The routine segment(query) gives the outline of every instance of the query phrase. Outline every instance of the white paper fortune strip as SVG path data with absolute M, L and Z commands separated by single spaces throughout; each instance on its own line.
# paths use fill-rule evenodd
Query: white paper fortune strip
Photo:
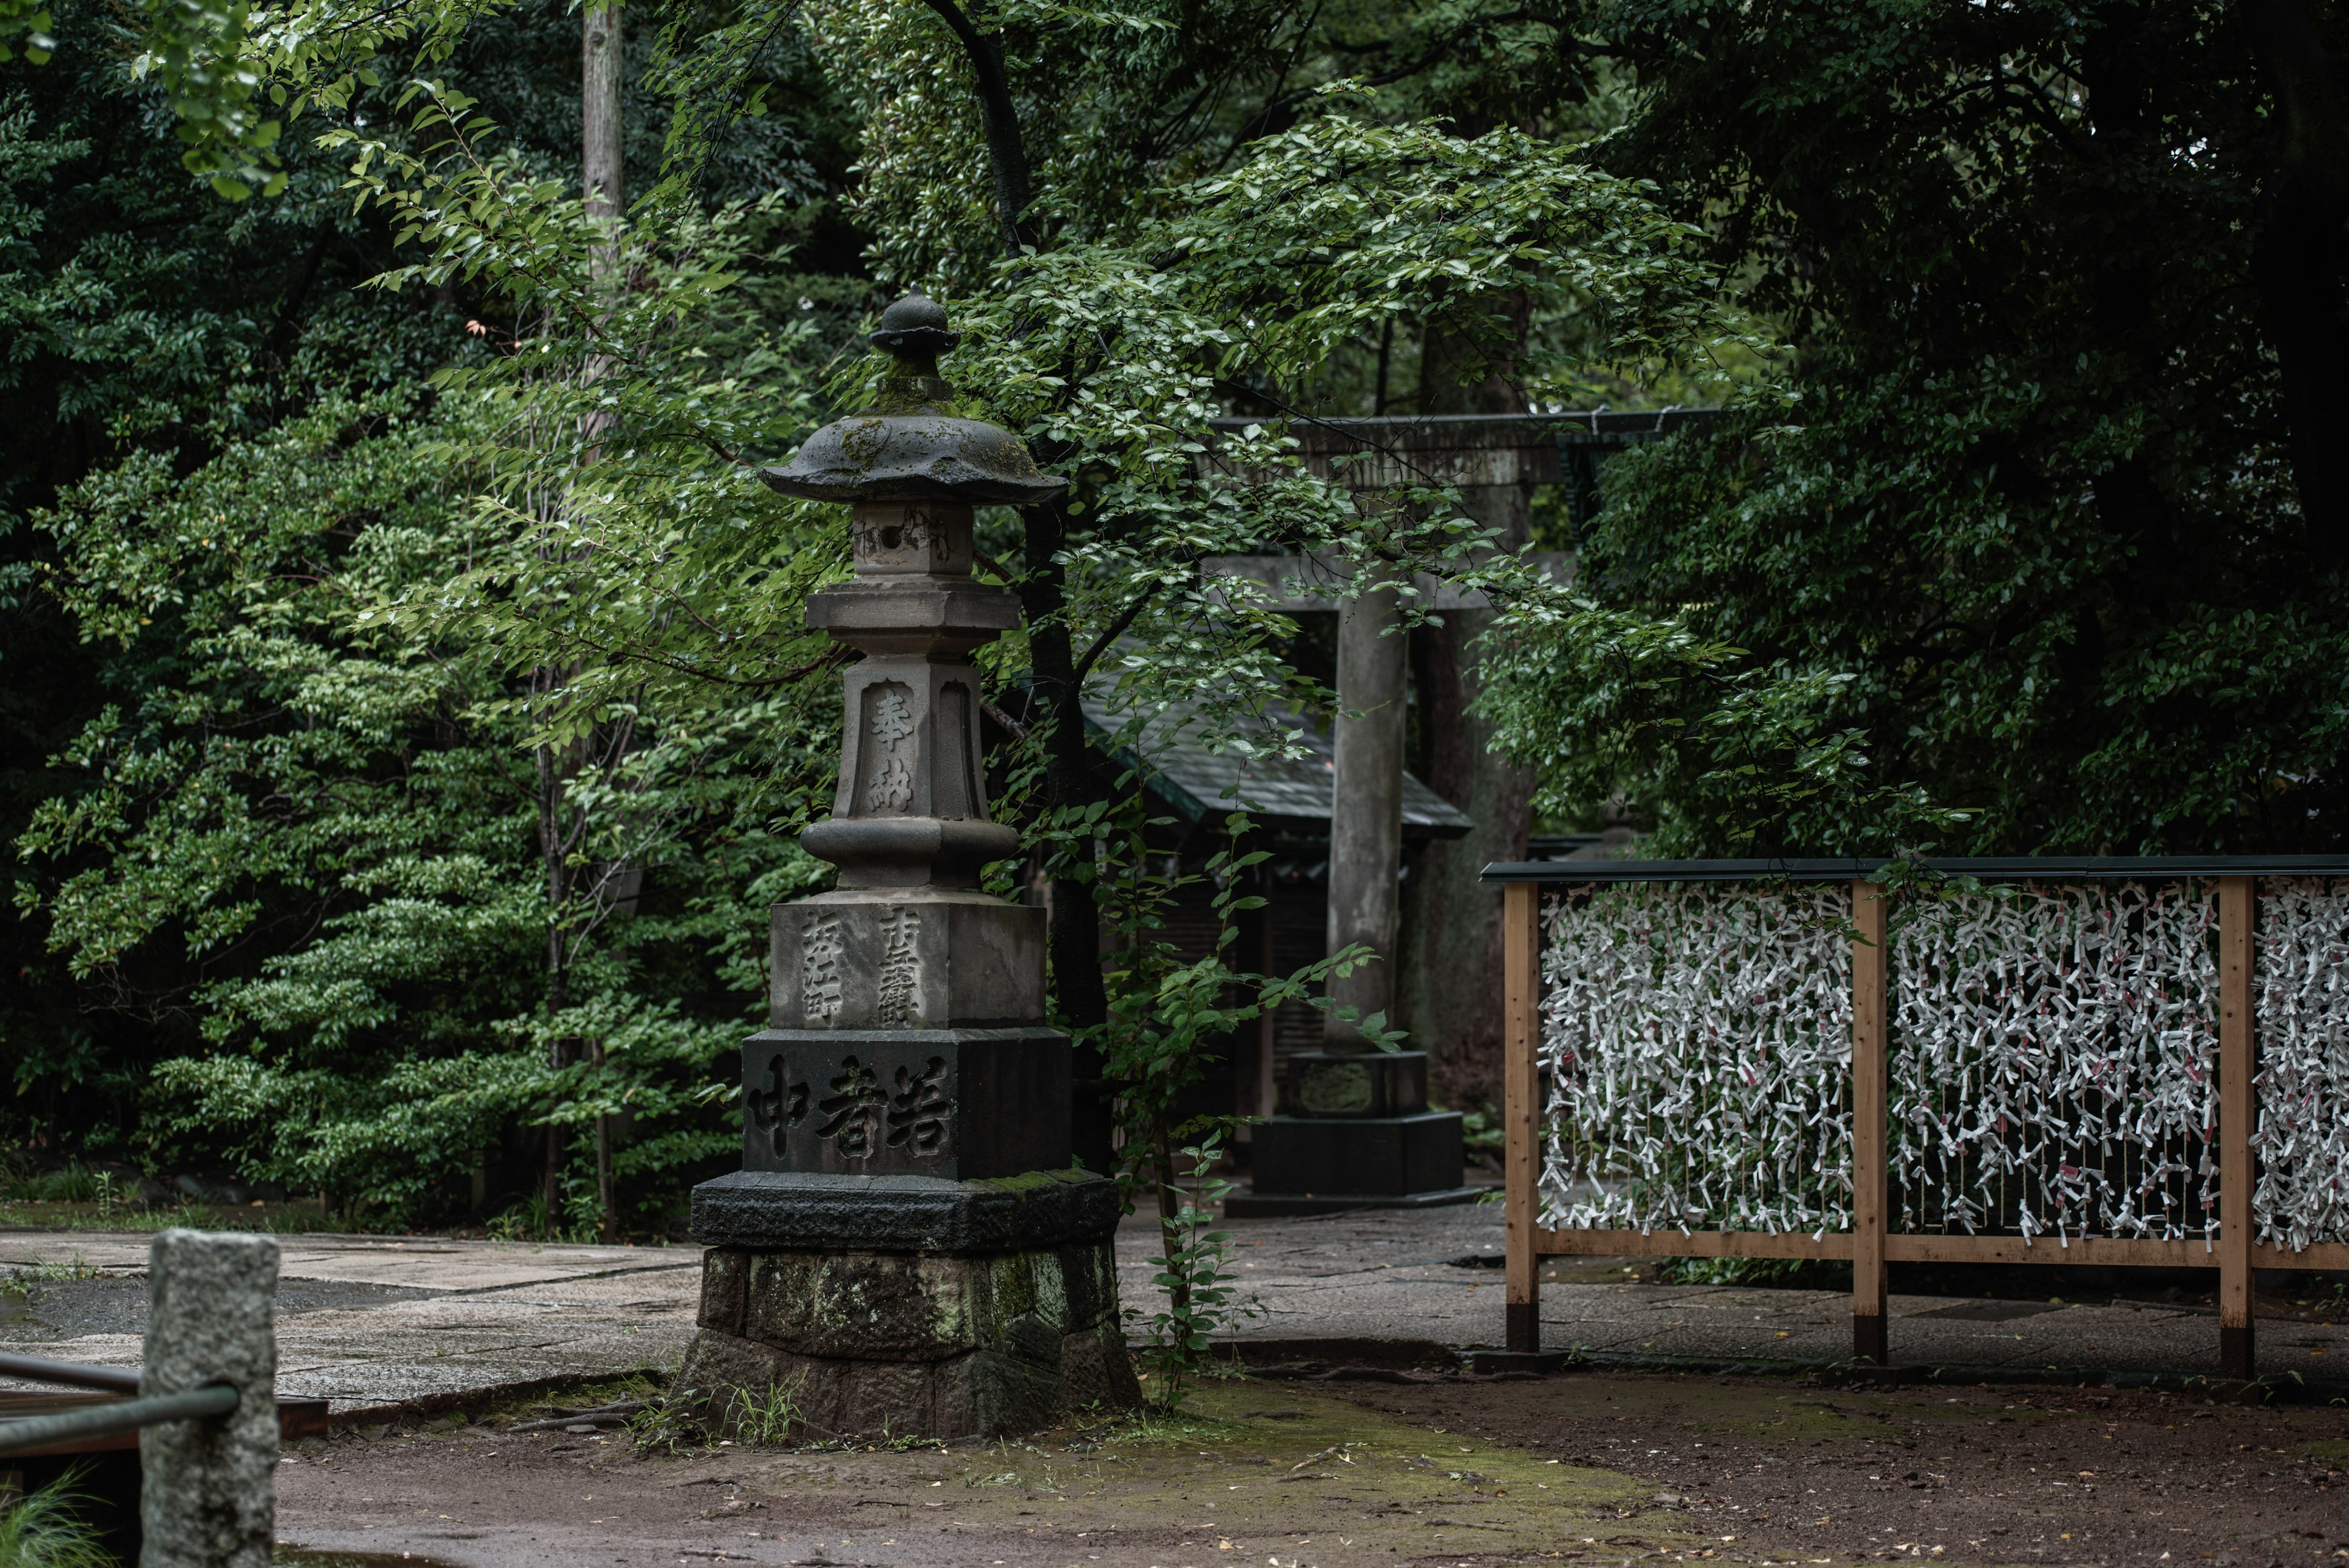
M 2218 1220 L 2217 1175 L 2207 1151 L 2218 1124 L 2216 902 L 2212 883 L 2020 886 L 1989 895 L 1909 900 L 1895 917 L 1888 1126 L 1896 1231 L 2136 1237 L 2171 1240 L 2212 1234 Z
M 2261 881 L 2257 909 L 2253 1003 L 2257 1056 L 2254 1147 L 2260 1166 L 2251 1200 L 2255 1241 L 2293 1248 L 2349 1239 L 2349 879 L 2302 878 Z
M 1851 1190 L 1848 889 L 1841 884 L 1758 891 L 1750 886 L 1635 884 L 1566 891 L 1547 898 L 1540 1058 L 1548 1074 L 1538 1222 L 1551 1227 L 1832 1232 L 1847 1229 Z

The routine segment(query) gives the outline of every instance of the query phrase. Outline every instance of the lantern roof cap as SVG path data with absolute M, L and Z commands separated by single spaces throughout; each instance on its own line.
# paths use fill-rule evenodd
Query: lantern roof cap
M 764 481 L 782 493 L 825 502 L 937 501 L 979 504 L 1033 504 L 1055 499 L 1068 489 L 1067 480 L 1040 472 L 1019 438 L 994 424 L 958 417 L 951 411 L 953 390 L 937 373 L 935 358 L 960 343 L 940 306 L 916 291 L 889 306 L 868 341 L 892 358 L 871 408 L 817 430 L 786 466 L 764 470 Z

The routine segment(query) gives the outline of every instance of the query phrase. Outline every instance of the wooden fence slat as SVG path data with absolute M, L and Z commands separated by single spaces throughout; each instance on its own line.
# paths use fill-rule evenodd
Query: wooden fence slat
M 1503 920 L 1505 1022 L 1506 1349 L 1530 1355 L 1540 1350 L 1538 1256 L 1536 1245 L 1536 1188 L 1540 1160 L 1537 1051 L 1538 885 L 1531 883 L 1506 884 Z
M 2249 1381 L 2256 1376 L 2251 1197 L 2254 1179 L 2251 1157 L 2253 1046 L 2252 974 L 2253 879 L 2245 876 L 2220 878 L 2220 1233 L 2219 1237 L 2220 1357 L 2222 1376 Z
M 1888 1366 L 1886 1258 L 1889 1195 L 1887 1136 L 1888 953 L 1886 889 L 1863 879 L 1851 883 L 1851 918 L 1856 935 L 1852 953 L 1852 1025 L 1851 1096 L 1853 1135 L 1853 1347 L 1856 1361 Z
M 1536 1231 L 1536 1251 L 1550 1256 L 1668 1256 L 1845 1260 L 1852 1256 L 1852 1239 L 1847 1233 L 1830 1233 L 1816 1239 L 1806 1233 L 1658 1231 L 1645 1233 L 1627 1231 L 1557 1229 Z

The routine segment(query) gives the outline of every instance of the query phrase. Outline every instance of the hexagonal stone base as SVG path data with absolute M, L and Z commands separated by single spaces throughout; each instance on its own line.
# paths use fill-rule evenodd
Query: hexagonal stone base
M 722 1430 L 738 1429 L 740 1391 L 763 1403 L 778 1389 L 789 1394 L 795 1436 L 982 1437 L 1051 1425 L 1093 1406 L 1106 1412 L 1131 1408 L 1141 1397 L 1118 1321 L 1112 1255 L 1107 1240 L 1055 1248 L 978 1255 L 712 1249 L 706 1254 L 699 1330 L 675 1386 L 708 1397 L 703 1416 Z

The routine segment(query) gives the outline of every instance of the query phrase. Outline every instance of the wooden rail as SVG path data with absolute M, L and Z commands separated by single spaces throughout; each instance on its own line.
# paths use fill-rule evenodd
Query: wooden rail
M 1542 1257 L 1641 1255 L 1847 1260 L 1853 1264 L 1852 1321 L 1855 1360 L 1887 1363 L 1886 1265 L 1891 1262 L 2217 1268 L 2222 1375 L 2246 1381 L 2255 1376 L 2253 1269 L 2349 1270 L 2349 1244 L 2316 1244 L 2296 1251 L 2252 1242 L 2253 926 L 2257 875 L 2349 876 L 2349 861 L 2263 858 L 2256 862 L 2081 862 L 2077 872 L 2068 863 L 1992 862 L 1950 863 L 2012 877 L 2040 863 L 2044 877 L 2207 876 L 2219 872 L 2220 1226 L 2209 1241 L 1992 1235 L 1903 1234 L 1890 1230 L 1886 1115 L 1889 1003 L 1886 890 L 1865 877 L 1872 862 L 1737 863 L 1734 876 L 1710 873 L 1725 863 L 1661 863 L 1643 879 L 1618 862 L 1602 876 L 1541 863 L 1489 867 L 1485 876 L 1505 884 L 1505 1194 L 1506 1201 L 1506 1347 L 1521 1354 L 1539 1351 L 1539 1261 Z M 1721 880 L 1783 875 L 1791 867 L 1799 880 L 1852 877 L 1853 1194 L 1851 1231 L 1820 1233 L 1546 1229 L 1539 1226 L 1539 890 L 1543 881 Z

